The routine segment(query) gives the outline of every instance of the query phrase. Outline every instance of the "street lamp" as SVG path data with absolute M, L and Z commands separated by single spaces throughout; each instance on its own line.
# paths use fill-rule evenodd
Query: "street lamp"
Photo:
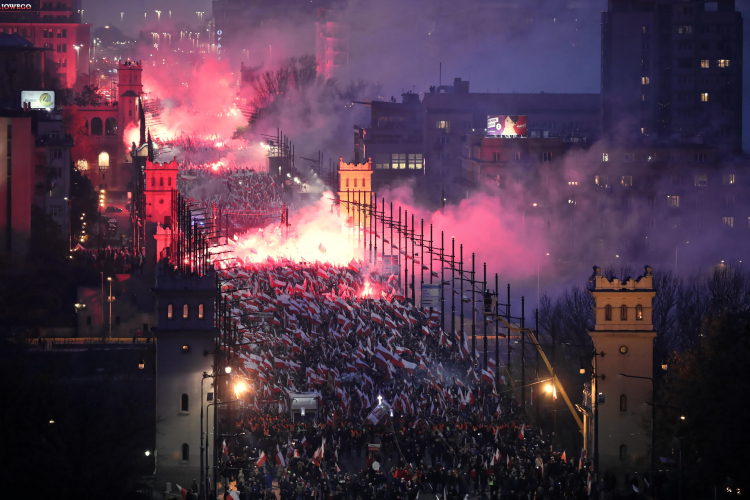
M 160 10 L 155 10 L 155 11 L 157 14 L 157 21 L 160 22 L 160 18 L 161 12 Z
M 651 452 L 650 475 L 650 490 L 653 491 L 653 486 L 655 482 L 654 474 L 655 466 L 655 429 L 656 403 L 656 392 L 654 379 L 651 377 L 636 376 L 619 373 L 619 375 L 624 377 L 642 379 L 651 381 L 652 387 L 652 414 L 651 437 Z
M 109 338 L 113 337 L 112 336 L 112 304 L 113 300 L 112 293 L 112 278 L 108 276 L 107 280 L 109 281 L 109 295 L 108 299 L 109 305 Z
M 229 372 L 222 374 L 213 374 L 209 375 L 207 372 L 203 372 L 201 382 L 201 397 L 200 406 L 201 410 L 200 415 L 200 486 L 204 491 L 202 498 L 207 498 L 207 492 L 206 485 L 207 475 L 204 479 L 204 442 L 203 419 L 203 411 L 204 387 L 203 382 L 208 378 L 215 378 L 229 375 Z M 206 422 L 206 434 L 207 436 L 208 422 Z M 207 455 L 206 458 L 206 470 L 207 468 Z M 208 413 L 208 406 L 206 411 Z
M 599 430 L 598 419 L 598 403 L 599 399 L 598 388 L 598 381 L 596 384 L 592 384 L 592 392 L 594 419 L 594 469 L 598 481 L 599 467 L 598 433 Z M 562 344 L 572 347 L 581 347 L 590 349 L 594 360 L 592 377 L 592 381 L 595 381 L 600 378 L 604 381 L 605 375 L 598 376 L 597 363 L 597 357 L 605 357 L 605 351 L 597 352 L 594 346 L 575 345 L 570 343 L 565 342 Z M 586 370 L 582 363 L 578 373 L 585 374 Z

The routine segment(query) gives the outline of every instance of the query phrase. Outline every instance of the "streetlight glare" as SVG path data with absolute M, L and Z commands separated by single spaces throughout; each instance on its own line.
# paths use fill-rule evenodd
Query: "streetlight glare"
M 545 387 L 545 392 L 549 393 L 548 394 L 552 393 L 553 389 L 552 385 L 551 384 L 547 384 Z
M 225 373 L 230 374 L 232 370 L 231 366 L 227 366 L 226 368 L 225 366 Z
M 241 395 L 242 393 L 247 392 L 247 387 L 245 383 L 241 381 L 236 384 L 234 389 L 237 396 Z

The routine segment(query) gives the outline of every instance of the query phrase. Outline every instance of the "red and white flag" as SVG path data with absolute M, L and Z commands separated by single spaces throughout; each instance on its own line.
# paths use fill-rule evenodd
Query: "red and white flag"
M 261 451 L 261 454 L 256 464 L 257 467 L 260 467 L 266 463 L 267 458 L 263 451 Z
M 178 484 L 176 484 L 177 489 L 180 490 L 181 495 L 183 499 L 186 499 L 188 492 L 188 490 L 182 487 Z
M 284 457 L 280 450 L 279 446 L 277 444 L 277 455 L 276 459 L 277 463 L 278 464 L 282 467 L 286 467 L 286 462 Z

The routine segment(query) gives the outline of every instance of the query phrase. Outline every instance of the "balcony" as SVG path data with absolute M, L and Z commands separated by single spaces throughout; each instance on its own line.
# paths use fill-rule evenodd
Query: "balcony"
M 116 135 L 90 135 L 90 137 L 93 142 L 104 143 L 113 143 L 117 142 L 118 138 Z

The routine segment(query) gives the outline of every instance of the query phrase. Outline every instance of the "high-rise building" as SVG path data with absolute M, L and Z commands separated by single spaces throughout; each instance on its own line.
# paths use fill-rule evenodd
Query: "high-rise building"
M 49 49 L 45 54 L 46 62 L 57 64 L 57 74 L 63 86 L 73 87 L 79 85 L 88 84 L 89 67 L 90 25 L 81 23 L 81 0 L 56 0 L 55 2 L 34 0 L 23 4 L 10 4 L 10 8 L 17 5 L 18 9 L 11 8 L 0 11 L 0 33 L 17 34 L 32 42 L 35 47 Z M 25 4 L 31 4 L 31 9 L 20 8 Z M 78 80 L 85 74 L 85 79 Z
M 725 152 L 741 151 L 742 101 L 742 56 L 743 24 L 741 13 L 735 10 L 735 0 L 703 1 L 651 0 L 609 0 L 608 10 L 602 13 L 601 87 L 603 132 L 612 139 L 628 142 L 641 137 L 674 142 L 696 142 L 718 147 Z
M 341 71 L 349 64 L 349 32 L 348 25 L 341 19 L 341 15 L 334 15 L 330 9 L 318 9 L 316 24 L 316 49 L 317 75 L 327 79 L 340 75 Z

